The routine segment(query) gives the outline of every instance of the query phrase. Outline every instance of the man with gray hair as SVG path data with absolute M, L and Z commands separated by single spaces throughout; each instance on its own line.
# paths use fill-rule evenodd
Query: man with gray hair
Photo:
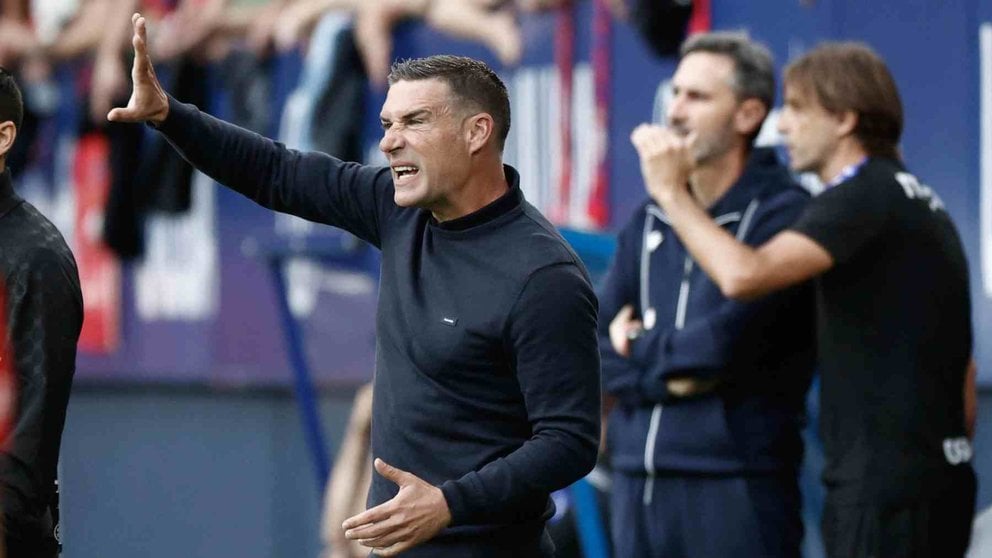
M 343 522 L 344 536 L 371 548 L 375 556 L 444 557 L 553 557 L 553 545 L 544 526 L 555 510 L 548 495 L 584 476 L 595 464 L 599 437 L 600 383 L 596 331 L 597 304 L 584 266 L 555 229 L 523 198 L 516 170 L 502 163 L 502 151 L 511 118 L 505 85 L 486 64 L 465 57 L 437 56 L 394 64 L 388 94 L 379 116 L 384 131 L 379 147 L 390 162 L 387 168 L 344 162 L 322 153 L 301 153 L 204 114 L 167 96 L 157 81 L 146 49 L 144 19 L 134 14 L 134 90 L 127 106 L 109 112 L 111 121 L 150 122 L 197 168 L 264 206 L 348 230 L 382 250 L 371 438 L 375 472 L 368 497 L 369 509 Z
M 607 441 L 615 474 L 610 508 L 615 557 L 798 558 L 802 536 L 798 475 L 803 449 L 800 432 L 814 360 L 813 297 L 809 285 L 801 285 L 754 303 L 730 301 L 695 263 L 656 200 L 648 198 L 619 233 L 616 257 L 600 292 L 600 331 L 604 386 L 613 403 L 608 422 Z M 758 245 L 792 223 L 810 198 L 795 183 L 772 151 L 752 146 L 774 99 L 773 61 L 767 49 L 738 32 L 696 35 L 683 44 L 667 112 L 667 129 L 688 141 L 694 166 L 687 182 L 694 199 L 728 232 L 747 244 Z

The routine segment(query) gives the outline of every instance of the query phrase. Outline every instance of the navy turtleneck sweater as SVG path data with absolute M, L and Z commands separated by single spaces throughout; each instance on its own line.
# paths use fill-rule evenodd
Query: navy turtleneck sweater
M 160 129 L 185 158 L 205 173 L 268 208 L 342 228 L 382 249 L 382 264 L 378 310 L 372 434 L 372 454 L 441 488 L 451 511 L 453 524 L 435 539 L 407 554 L 438 556 L 450 541 L 478 541 L 481 546 L 540 539 L 553 508 L 548 494 L 582 477 L 594 464 L 598 448 L 600 397 L 599 361 L 596 333 L 597 303 L 582 263 L 560 235 L 522 195 L 516 170 L 505 166 L 510 191 L 489 205 L 457 220 L 437 223 L 427 210 L 396 206 L 390 169 L 346 163 L 321 153 L 301 153 L 173 101 Z M 398 487 L 375 474 L 367 503 L 372 507 L 393 497 Z

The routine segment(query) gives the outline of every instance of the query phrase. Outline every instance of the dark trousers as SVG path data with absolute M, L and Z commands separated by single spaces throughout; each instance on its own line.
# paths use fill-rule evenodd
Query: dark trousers
M 961 558 L 966 554 L 970 539 L 974 512 L 976 483 L 973 473 L 969 470 L 932 498 L 895 504 L 860 503 L 847 505 L 828 493 L 825 503 L 822 522 L 823 538 L 827 554 L 830 558 Z
M 615 558 L 799 558 L 803 530 L 798 483 L 795 475 L 768 475 L 743 477 L 687 476 L 658 476 L 650 480 L 643 476 L 630 476 L 618 473 L 614 477 L 611 500 L 611 527 Z

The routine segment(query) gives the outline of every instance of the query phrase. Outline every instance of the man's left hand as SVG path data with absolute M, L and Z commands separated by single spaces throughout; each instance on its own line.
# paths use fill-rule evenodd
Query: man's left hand
M 348 539 L 357 540 L 363 545 L 374 549 L 377 555 L 385 557 L 396 555 L 432 538 L 452 521 L 447 503 L 441 490 L 412 474 L 396 468 L 377 458 L 374 463 L 375 470 L 381 475 L 399 486 L 399 492 L 394 498 L 347 520 L 342 524 Z
M 670 395 L 682 398 L 693 397 L 708 394 L 714 391 L 720 384 L 720 379 L 708 379 L 688 377 L 669 378 L 666 382 L 666 387 Z
M 695 138 L 693 134 L 682 136 L 670 129 L 657 125 L 641 124 L 631 133 L 631 141 L 639 155 L 641 169 L 646 188 L 650 196 L 663 207 L 667 201 L 680 190 L 686 191 L 689 178 L 694 166 L 692 148 Z
M 620 310 L 611 322 L 609 329 L 611 344 L 614 350 L 622 357 L 629 358 L 630 354 L 630 346 L 631 340 L 637 336 L 643 329 L 643 325 L 641 321 L 633 318 L 634 308 L 632 304 L 627 304 Z

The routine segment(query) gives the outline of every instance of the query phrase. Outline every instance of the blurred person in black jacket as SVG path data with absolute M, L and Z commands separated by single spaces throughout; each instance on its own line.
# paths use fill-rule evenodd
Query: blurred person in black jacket
M 15 81 L 7 71 L 0 68 L 0 276 L 5 292 L 6 334 L 2 340 L 6 354 L 11 354 L 16 378 L 15 410 L 12 433 L 0 452 L 0 505 L 7 556 L 11 558 L 50 558 L 58 555 L 57 461 L 75 363 L 76 349 L 83 318 L 82 296 L 75 261 L 61 234 L 48 219 L 14 193 L 10 173 L 6 168 L 6 157 L 15 141 L 23 112 L 22 97 Z

